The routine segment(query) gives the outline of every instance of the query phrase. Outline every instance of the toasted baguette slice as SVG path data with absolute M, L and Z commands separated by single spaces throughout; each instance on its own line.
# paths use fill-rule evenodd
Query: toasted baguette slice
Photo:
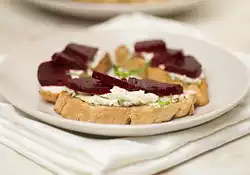
M 191 94 L 186 98 L 178 102 L 170 104 L 166 106 L 160 107 L 155 107 L 147 105 L 127 107 L 115 107 L 96 105 L 92 105 L 82 101 L 80 99 L 73 97 L 67 92 L 62 92 L 59 96 L 55 104 L 54 109 L 57 113 L 68 119 L 82 121 L 98 123 L 107 124 L 132 124 L 130 125 L 139 124 L 150 124 L 157 123 L 166 122 L 174 118 L 182 117 L 193 114 L 194 110 L 194 105 L 197 97 L 193 94 Z
M 176 80 L 172 80 L 168 72 L 159 68 L 151 67 L 150 67 L 143 73 L 138 74 L 140 77 L 145 78 L 151 79 L 156 81 L 163 82 L 171 84 L 180 84 L 187 90 L 191 90 L 195 92 L 196 92 L 197 98 L 196 104 L 200 106 L 203 106 L 209 103 L 208 90 L 208 86 L 206 80 L 204 79 L 200 85 L 194 84 L 188 84 L 188 85 L 180 81 Z M 116 49 L 116 60 L 117 64 L 124 68 L 128 70 L 139 69 L 143 67 L 146 63 L 145 59 L 137 56 L 133 56 L 133 54 L 129 52 L 128 48 L 126 46 L 122 45 Z

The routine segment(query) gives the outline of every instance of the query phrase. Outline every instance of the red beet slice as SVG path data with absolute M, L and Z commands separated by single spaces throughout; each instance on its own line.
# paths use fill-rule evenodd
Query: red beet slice
M 92 94 L 97 94 L 97 95 L 109 93 L 111 88 L 113 87 L 112 85 L 108 85 L 104 84 L 99 80 L 95 79 L 91 77 L 83 77 L 85 78 L 73 79 L 69 79 L 67 84 L 66 86 L 71 89 L 77 91 Z
M 146 92 L 150 92 L 160 96 L 166 96 L 172 94 L 179 94 L 183 93 L 183 89 L 181 85 L 163 83 L 147 79 L 139 80 L 141 79 L 131 78 L 127 79 L 129 80 L 123 79 L 122 80 L 109 76 L 109 75 L 94 71 L 92 75 L 92 77 L 102 81 L 102 83 L 120 87 L 129 91 L 145 90 Z
M 158 82 L 153 80 L 145 79 L 140 80 L 140 79 L 133 78 L 129 78 L 128 81 L 130 83 L 141 89 L 146 91 L 147 92 L 153 93 L 159 96 L 165 96 L 179 94 L 183 93 L 183 88 L 181 85 L 177 84 L 171 84 Z
M 155 53 L 154 56 L 151 61 L 151 66 L 153 67 L 157 67 L 162 64 L 165 66 L 165 70 L 171 72 L 177 73 L 183 75 L 185 75 L 192 78 L 196 78 L 200 76 L 202 69 L 202 67 L 200 63 L 192 56 L 185 56 L 181 50 L 175 50 L 171 49 L 171 50 L 166 51 L 168 52 Z
M 139 90 L 139 88 L 136 88 L 135 85 L 132 84 L 123 79 L 118 79 L 114 77 L 112 77 L 106 74 L 95 71 L 93 71 L 92 77 L 101 81 L 105 84 L 111 85 L 118 86 L 124 89 L 131 91 Z
M 70 69 L 77 69 L 86 70 L 88 66 L 88 62 L 93 59 L 94 56 L 98 50 L 97 48 L 90 47 L 78 44 L 71 43 L 73 44 L 68 44 L 64 50 L 60 52 L 53 55 L 52 58 L 53 62 L 56 64 L 66 66 Z
M 87 66 L 86 61 L 81 61 L 81 59 L 79 59 L 79 61 L 73 56 L 72 56 L 67 53 L 63 52 L 58 52 L 60 53 L 55 53 L 52 57 L 52 59 L 53 63 L 59 66 L 60 65 L 67 67 L 71 69 L 79 69 L 86 70 L 87 68 Z
M 38 80 L 41 86 L 61 86 L 65 85 L 70 77 L 71 76 L 67 75 L 68 68 L 60 66 L 58 66 L 52 63 L 52 61 L 48 61 L 50 62 L 46 62 L 42 63 L 39 65 L 37 74 Z
M 184 61 L 184 58 L 185 56 L 182 50 L 176 49 L 168 49 L 167 54 L 169 54 L 169 56 L 177 62 L 179 61 L 182 62 Z
M 70 43 L 72 44 L 68 44 L 64 50 L 58 53 L 55 53 L 52 57 L 52 61 L 41 63 L 38 69 L 38 77 L 39 83 L 43 86 L 56 85 L 60 86 L 61 85 L 65 85 L 70 78 L 71 77 L 67 74 L 69 69 L 76 69 L 87 70 L 89 61 L 92 60 L 94 56 L 98 50 L 97 48 L 85 46 L 80 44 Z
M 164 64 L 164 66 L 167 61 L 169 62 L 174 60 L 173 59 L 167 52 L 161 52 L 159 53 L 154 53 L 154 55 L 152 59 L 151 60 L 151 66 L 156 67 L 157 67 L 161 64 Z
M 98 50 L 98 48 L 91 47 L 79 44 L 71 43 L 72 44 L 68 44 L 65 49 L 65 52 L 69 53 L 69 54 L 74 56 L 79 57 L 84 60 L 93 60 L 93 58 L 97 52 Z
M 146 41 L 142 41 L 136 42 L 135 47 L 135 52 L 163 52 L 167 50 L 166 47 L 165 42 L 162 40 L 144 40 Z

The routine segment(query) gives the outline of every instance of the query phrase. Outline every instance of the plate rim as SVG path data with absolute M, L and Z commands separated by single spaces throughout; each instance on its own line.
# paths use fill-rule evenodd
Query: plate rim
M 189 0 L 188 2 L 184 0 L 180 3 L 181 2 L 178 3 L 173 0 L 172 0 L 168 2 L 144 3 L 134 3 L 130 4 L 128 3 L 124 4 L 118 3 L 102 3 L 80 2 L 65 1 L 65 2 L 61 0 L 43 0 L 43 3 L 39 0 L 27 0 L 25 1 L 39 6 L 50 10 L 59 12 L 68 13 L 66 14 L 71 13 L 70 15 L 82 16 L 98 18 L 102 18 L 114 16 L 114 15 L 127 12 L 144 12 L 152 14 L 169 14 L 186 9 L 196 5 L 206 0 Z M 90 11 L 94 11 L 99 13 L 97 14 L 90 14 Z M 79 11 L 80 9 L 83 10 L 87 10 L 85 11 Z M 72 11 L 73 8 L 76 11 Z M 78 4 L 76 3 L 80 3 L 80 5 Z
M 21 105 L 17 104 L 11 100 L 2 93 L 4 97 L 8 100 L 15 106 L 29 115 L 33 114 L 32 118 L 38 119 L 38 120 L 57 127 L 64 128 L 68 128 L 60 125 L 66 124 L 73 125 L 77 125 L 80 127 L 88 127 L 104 129 L 117 129 L 124 130 L 128 129 L 133 130 L 137 130 L 152 129 L 170 127 L 178 127 L 178 125 L 183 125 L 188 124 L 188 127 L 184 127 L 181 129 L 185 129 L 205 123 L 214 119 L 227 112 L 233 108 L 240 103 L 243 98 L 247 95 L 250 83 L 249 74 L 246 74 L 247 80 L 246 85 L 243 92 L 242 90 L 239 97 L 235 99 L 229 104 L 225 105 L 225 107 L 217 109 L 208 113 L 203 114 L 193 118 L 187 117 L 181 120 L 175 121 L 174 120 L 162 123 L 154 124 L 129 125 L 107 124 L 102 124 L 78 121 L 71 120 L 63 118 L 58 118 L 50 117 L 54 115 L 45 113 L 41 111 L 37 111 L 31 110 Z M 234 54 L 230 52 L 226 49 L 222 47 L 210 42 L 206 40 L 193 37 L 182 34 L 174 34 L 170 32 L 164 31 L 160 32 L 167 33 L 170 35 L 175 35 L 182 36 L 203 42 L 204 42 L 232 55 L 233 59 L 237 60 L 244 69 L 245 69 L 246 73 L 249 73 L 249 70 L 245 64 L 237 58 Z M 34 115 L 34 112 L 39 112 L 40 114 L 38 118 L 37 115 Z M 101 32 L 97 30 L 92 31 L 88 30 L 87 32 Z M 75 131 L 89 133 L 81 130 L 76 129 Z M 113 31 L 120 32 L 124 30 L 110 30 Z M 51 120 L 44 120 L 43 116 Z M 9 59 L 5 59 L 1 65 Z M 105 135 L 114 135 L 112 134 L 102 134 Z M 74 35 L 78 36 L 78 32 Z M 153 135 L 151 134 L 145 134 L 148 135 Z M 203 121 L 202 123 L 198 121 Z M 197 122 L 200 124 L 195 124 Z M 181 130 L 180 128 L 176 130 Z M 164 131 L 160 133 L 165 133 Z M 101 133 L 97 135 L 102 135 Z M 122 136 L 127 136 L 126 134 Z M 169 131 L 171 132 L 175 130 Z M 117 135 L 120 136 L 120 134 Z M 51 39 L 46 39 L 49 40 Z

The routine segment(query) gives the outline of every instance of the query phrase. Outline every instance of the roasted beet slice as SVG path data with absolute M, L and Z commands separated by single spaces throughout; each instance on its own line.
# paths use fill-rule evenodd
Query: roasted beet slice
M 59 65 L 67 67 L 70 69 L 80 69 L 85 70 L 87 69 L 87 65 L 86 61 L 84 61 L 80 59 L 76 59 L 76 57 L 74 56 L 72 56 L 65 52 L 58 52 L 60 53 L 55 53 L 52 57 L 52 59 L 53 63 L 59 66 Z
M 109 75 L 94 71 L 92 75 L 92 77 L 101 81 L 102 81 L 102 83 L 120 87 L 125 89 L 129 91 L 133 91 L 144 90 L 147 92 L 150 92 L 160 96 L 165 96 L 170 95 L 179 94 L 183 93 L 183 89 L 181 85 L 163 83 L 147 79 L 139 80 L 141 79 L 133 78 L 129 78 L 128 80 L 124 79 L 121 80 L 110 76 Z
M 202 67 L 200 63 L 192 56 L 185 56 L 184 59 L 184 61 L 172 62 L 166 62 L 165 66 L 165 70 L 169 71 L 170 72 L 174 72 L 182 75 L 186 75 L 188 77 L 195 78 L 199 77 L 202 71 Z
M 58 66 L 52 63 L 52 61 L 48 61 L 50 62 L 44 62 L 40 64 L 38 68 L 38 72 L 37 74 L 38 80 L 41 86 L 60 86 L 65 85 L 70 77 L 67 73 L 68 69 L 68 68 L 62 66 Z
M 91 47 L 79 44 L 73 43 L 66 45 L 65 52 L 66 52 L 73 56 L 79 57 L 84 60 L 93 60 L 94 57 L 98 50 L 98 48 Z
M 127 90 L 132 91 L 139 90 L 139 88 L 135 87 L 136 86 L 126 81 L 126 79 L 118 79 L 114 77 L 110 76 L 106 74 L 95 71 L 93 71 L 92 77 L 101 81 L 105 84 L 111 85 L 118 86 Z
M 184 55 L 182 50 L 168 49 L 168 51 L 164 52 L 162 52 L 154 53 L 154 55 L 151 61 L 151 63 L 152 65 L 157 64 L 155 65 L 163 64 L 167 62 L 172 62 L 177 64 L 179 63 L 183 63 L 184 61 L 184 59 L 185 55 Z
M 144 40 L 146 41 L 142 41 L 136 42 L 135 47 L 135 52 L 163 52 L 167 50 L 166 47 L 165 42 L 162 40 Z
M 78 44 L 72 43 L 70 44 L 68 44 L 64 50 L 58 53 L 55 53 L 52 57 L 52 59 L 55 64 L 67 66 L 68 68 L 75 69 L 73 68 L 79 69 L 86 70 L 88 66 L 88 62 L 91 61 L 98 50 L 97 48 L 90 47 Z
M 67 84 L 66 86 L 71 89 L 75 91 L 84 92 L 84 93 L 93 94 L 97 94 L 97 95 L 109 93 L 111 88 L 113 87 L 112 85 L 108 85 L 104 84 L 99 80 L 95 79 L 91 77 L 83 77 L 85 78 L 73 79 L 69 79 Z
M 192 56 L 185 56 L 181 50 L 177 50 L 169 49 L 167 52 L 155 53 L 154 56 L 151 61 L 151 66 L 153 67 L 157 67 L 160 65 L 164 65 L 165 70 L 171 72 L 177 73 L 183 75 L 185 75 L 192 78 L 196 78 L 200 76 L 202 69 L 202 67 L 200 63 Z
M 185 56 L 182 50 L 178 49 L 168 49 L 167 52 L 168 55 L 177 62 L 179 61 L 182 62 L 184 61 L 184 58 Z
M 170 95 L 179 94 L 183 93 L 183 88 L 181 85 L 177 84 L 171 84 L 158 82 L 153 80 L 145 79 L 140 80 L 140 79 L 133 78 L 129 78 L 128 81 L 130 83 L 141 89 L 146 91 L 147 92 L 153 93 L 160 96 L 166 96 Z
M 70 43 L 72 44 L 68 44 L 64 50 L 60 52 L 56 53 L 52 56 L 52 61 L 41 63 L 38 69 L 38 78 L 39 82 L 42 86 L 57 85 L 65 85 L 70 77 L 68 74 L 69 69 L 76 69 L 87 70 L 89 62 L 89 61 L 93 60 L 93 58 L 97 52 L 98 50 L 97 48 L 85 46 L 80 44 Z
M 167 52 L 161 52 L 159 53 L 154 53 L 154 55 L 152 59 L 151 58 L 151 63 L 150 63 L 152 67 L 157 67 L 161 64 L 164 64 L 164 66 L 167 61 L 169 62 L 174 60 L 173 59 Z

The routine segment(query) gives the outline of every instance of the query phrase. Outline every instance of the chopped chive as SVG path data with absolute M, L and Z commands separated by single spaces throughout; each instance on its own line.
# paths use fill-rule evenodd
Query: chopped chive
M 126 100 L 124 99 L 119 99 L 118 102 L 121 106 Z
M 157 104 L 161 106 L 165 106 L 171 104 L 171 100 L 167 101 L 158 101 Z

